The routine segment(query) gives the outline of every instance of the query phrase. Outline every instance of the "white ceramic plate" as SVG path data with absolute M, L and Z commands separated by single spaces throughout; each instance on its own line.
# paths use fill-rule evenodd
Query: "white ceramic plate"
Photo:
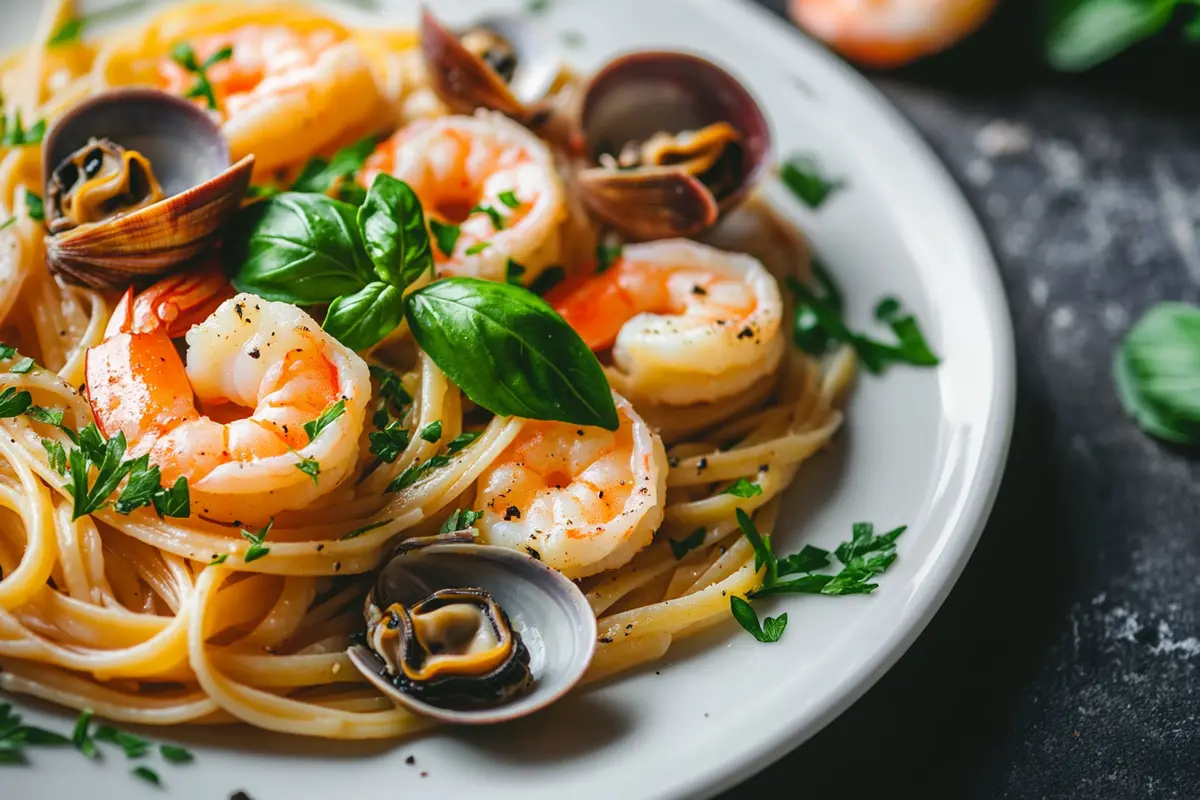
M 721 62 L 747 83 L 765 106 L 781 152 L 812 151 L 849 186 L 814 214 L 778 190 L 771 196 L 809 235 L 847 293 L 853 325 L 866 328 L 876 299 L 894 293 L 915 310 L 943 363 L 936 371 L 901 368 L 859 380 L 837 448 L 806 466 L 789 495 L 776 548 L 791 551 L 804 541 L 828 547 L 847 537 L 853 521 L 911 525 L 899 545 L 899 557 L 872 597 L 788 597 L 767 612 L 788 611 L 791 624 L 779 644 L 761 645 L 731 623 L 671 650 L 663 662 L 615 682 L 583 691 L 543 713 L 506 727 L 468 731 L 445 730 L 407 743 L 348 744 L 306 740 L 245 729 L 148 731 L 187 744 L 198 756 L 189 767 L 158 765 L 170 798 L 219 800 L 242 788 L 255 800 L 426 797 L 614 798 L 708 797 L 763 767 L 818 731 L 871 686 L 912 643 L 951 589 L 982 530 L 998 486 L 1009 440 L 1015 392 L 1012 334 L 996 266 L 977 223 L 946 172 L 899 114 L 855 73 L 756 7 L 739 0 L 555 0 L 541 20 L 551 32 L 571 32 L 573 60 L 589 68 L 619 50 L 648 46 L 691 49 Z M 131 777 L 123 757 L 111 751 L 105 763 L 91 764 L 73 752 L 39 750 L 28 768 L 0 768 L 0 796 L 9 797 L 153 798 L 165 794 Z M 29 41 L 36 3 L 6 4 L 1 38 L 6 50 Z M 519 0 L 446 0 L 433 5 L 455 23 L 485 11 L 516 10 Z M 74 716 L 17 698 L 15 703 L 41 723 L 67 729 Z M 386 13 L 392 25 L 415 21 L 415 0 L 394 0 Z

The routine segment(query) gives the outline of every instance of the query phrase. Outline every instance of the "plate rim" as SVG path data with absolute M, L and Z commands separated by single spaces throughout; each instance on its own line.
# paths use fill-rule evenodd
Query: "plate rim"
M 740 14 L 751 18 L 754 25 L 823 62 L 835 78 L 851 88 L 858 100 L 890 123 L 890 134 L 902 143 L 918 169 L 931 177 L 931 188 L 946 211 L 955 218 L 954 235 L 967 247 L 988 315 L 986 326 L 997 356 L 993 372 L 992 415 L 987 419 L 976 477 L 986 476 L 986 486 L 967 491 L 964 507 L 942 538 L 955 548 L 934 561 L 940 568 L 924 581 L 929 590 L 915 593 L 895 628 L 898 632 L 877 648 L 854 678 L 817 702 L 817 709 L 809 715 L 797 715 L 791 722 L 720 759 L 707 761 L 706 767 L 663 789 L 660 798 L 706 800 L 761 772 L 816 735 L 862 697 L 906 653 L 934 617 L 959 580 L 991 516 L 1007 462 L 1015 420 L 1017 389 L 1015 333 L 997 257 L 979 218 L 946 165 L 915 126 L 877 87 L 851 66 L 753 0 L 701 0 L 709 9 L 730 18 Z

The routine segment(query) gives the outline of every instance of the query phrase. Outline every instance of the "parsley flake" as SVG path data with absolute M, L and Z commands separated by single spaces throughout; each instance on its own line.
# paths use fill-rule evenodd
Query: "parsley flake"
M 9 418 L 16 417 L 24 413 L 32 404 L 32 396 L 28 391 L 18 390 L 14 387 L 9 387 L 0 392 L 0 418 Z
M 274 524 L 274 517 L 267 524 L 267 525 L 257 533 L 252 533 L 244 528 L 240 530 L 242 537 L 251 543 L 243 557 L 243 562 L 248 564 L 268 555 L 271 550 L 263 544 Z
M 308 434 L 310 443 L 315 440 L 320 433 L 327 427 L 339 418 L 345 412 L 345 400 L 339 400 L 338 402 L 331 405 L 322 412 L 317 419 L 304 424 L 304 430 Z
M 756 483 L 751 482 L 744 477 L 738 479 L 736 482 L 724 490 L 723 494 L 728 494 L 742 498 L 747 498 L 760 495 L 763 493 L 762 487 Z
M 445 256 L 449 257 L 453 255 L 456 244 L 461 234 L 461 230 L 459 226 L 441 221 L 431 216 L 428 221 L 430 229 L 438 248 Z
M 686 537 L 680 540 L 668 539 L 668 543 L 675 558 L 678 560 L 682 559 L 688 552 L 702 545 L 706 537 L 706 529 L 701 527 Z
M 429 424 L 420 430 L 419 435 L 425 441 L 431 443 L 435 443 L 441 439 L 443 431 L 442 421 L 438 420 Z

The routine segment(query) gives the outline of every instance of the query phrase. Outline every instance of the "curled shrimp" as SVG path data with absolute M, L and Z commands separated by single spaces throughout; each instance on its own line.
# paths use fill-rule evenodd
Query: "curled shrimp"
M 615 432 L 557 422 L 528 422 L 506 451 L 479 477 L 477 501 L 483 513 L 477 523 L 481 541 L 526 550 L 569 577 L 579 578 L 622 566 L 649 543 L 663 519 L 667 467 L 664 445 L 625 399 L 613 393 L 620 424 Z
M 357 355 L 323 332 L 313 319 L 294 306 L 242 294 L 223 301 L 211 314 L 192 325 L 221 288 L 209 283 L 207 293 L 200 288 L 204 281 L 171 278 L 136 298 L 129 289 L 110 318 L 104 341 L 87 352 L 86 386 L 97 425 L 106 436 L 125 435 L 131 458 L 147 452 L 168 486 L 181 474 L 190 482 L 192 512 L 214 520 L 262 523 L 283 510 L 302 508 L 336 488 L 354 466 L 370 387 L 367 365 Z M 345 410 L 311 441 L 304 426 L 341 401 Z M 186 368 L 170 336 L 186 326 Z M 182 292 L 171 295 L 171 283 Z M 165 310 L 169 319 L 154 316 Z
M 995 0 L 842 0 L 790 0 L 790 14 L 799 25 L 853 61 L 875 67 L 898 66 L 945 49 L 971 33 L 987 19 L 995 4 Z
M 711 402 L 736 396 L 775 371 L 786 348 L 781 323 L 783 307 L 777 282 L 759 261 L 747 255 L 724 252 L 689 240 L 668 240 L 625 247 L 619 260 L 604 272 L 569 280 L 548 293 L 547 300 L 596 352 L 611 349 L 612 365 L 606 369 L 611 383 L 637 403 L 643 399 L 673 407 Z
M 507 277 L 510 258 L 524 268 L 521 279 L 527 283 L 549 266 L 558 262 L 561 254 L 560 226 L 566 215 L 566 196 L 548 146 L 525 128 L 497 113 L 481 112 L 474 117 L 456 116 L 414 123 L 379 146 L 363 167 L 362 183 L 368 187 L 378 173 L 389 173 L 409 184 L 421 200 L 435 235 L 434 257 L 439 273 L 503 281 Z M 443 250 L 436 235 L 439 224 L 457 226 L 457 238 Z
M 256 174 L 265 175 L 367 131 L 377 124 L 386 102 L 375 80 L 369 62 L 354 42 L 340 38 L 344 35 L 333 27 L 306 29 L 277 25 L 244 24 L 225 32 L 215 33 L 190 42 L 199 64 L 225 48 L 232 49 L 228 58 L 215 63 L 206 70 L 235 162 L 251 152 L 256 155 Z M 160 86 L 175 94 L 187 94 L 196 83 L 196 74 L 167 58 L 159 64 Z

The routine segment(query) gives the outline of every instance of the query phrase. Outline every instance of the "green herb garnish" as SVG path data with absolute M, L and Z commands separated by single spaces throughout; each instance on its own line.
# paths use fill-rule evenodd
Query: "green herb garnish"
M 315 484 L 319 483 L 320 466 L 318 460 L 302 456 L 297 453 L 299 460 L 296 466 L 298 470 L 310 476 Z
M 425 441 L 431 443 L 436 443 L 442 437 L 443 426 L 441 421 L 437 420 L 427 425 L 419 431 L 419 436 Z
M 388 524 L 394 520 L 385 520 L 373 523 L 348 532 L 340 537 L 340 540 L 348 540 L 356 538 L 363 534 Z
M 71 742 L 85 757 L 95 760 L 99 755 L 90 731 L 91 722 L 94 712 L 90 709 L 84 709 L 77 718 L 71 737 Z
M 240 529 L 241 536 L 251 543 L 243 557 L 243 563 L 250 563 L 269 554 L 270 549 L 263 544 L 274 524 L 274 518 L 272 518 L 265 527 L 255 534 L 245 529 Z
M 522 278 L 526 271 L 525 267 L 510 257 L 507 261 L 506 268 L 506 282 L 513 285 L 522 286 L 523 282 Z
M 498 198 L 502 204 L 511 209 L 516 209 L 520 208 L 522 204 L 513 191 L 509 190 L 507 191 L 499 192 Z
M 475 255 L 480 253 L 490 247 L 490 242 L 483 241 L 485 242 L 478 242 L 468 247 L 465 252 L 466 255 Z
M 747 601 L 736 595 L 731 595 L 731 612 L 740 625 L 760 642 L 771 643 L 778 641 L 782 635 L 787 625 L 787 614 L 783 613 L 777 618 L 768 617 L 764 619 L 761 625 L 755 612 Z
M 93 737 L 96 741 L 105 742 L 117 745 L 124 751 L 127 758 L 132 759 L 140 758 L 146 755 L 150 747 L 150 742 L 133 734 L 119 730 L 112 726 L 100 723 L 94 730 Z
M 325 409 L 316 420 L 311 421 L 304 424 L 304 429 L 309 437 L 310 443 L 315 440 L 320 433 L 327 427 L 339 418 L 345 412 L 345 400 L 340 400 Z
M 42 438 L 41 443 L 47 454 L 48 466 L 61 476 L 65 475 L 67 464 L 67 458 L 65 450 L 62 444 L 54 440 L 47 438 Z
M 10 372 L 20 374 L 29 373 L 35 365 L 34 360 L 30 357 L 24 357 L 13 365 L 10 369 Z
M 435 455 L 423 463 L 412 465 L 389 483 L 385 490 L 386 494 L 396 492 L 413 485 L 424 475 L 431 470 L 444 466 L 450 462 L 450 457 L 442 455 Z
M 46 120 L 39 120 L 27 129 L 23 125 L 20 109 L 16 109 L 11 115 L 0 118 L 0 145 L 8 147 L 17 147 L 33 145 L 41 144 L 46 128 Z
M 780 177 L 789 190 L 810 208 L 815 210 L 822 206 L 834 192 L 844 188 L 845 182 L 839 179 L 831 179 L 825 176 L 823 170 L 815 156 L 806 154 L 791 157 L 780 167 Z
M 449 533 L 467 529 L 471 527 L 483 514 L 473 510 L 456 509 L 447 519 L 440 528 L 440 533 Z
M 1127 412 L 1145 432 L 1164 440 L 1184 445 L 1200 444 L 1200 306 L 1171 302 L 1158 305 L 1148 310 L 1126 335 L 1115 356 L 1113 370 L 1117 393 Z
M 505 225 L 505 219 L 498 209 L 493 206 L 485 204 L 480 204 L 471 209 L 469 214 L 480 213 L 486 214 L 489 218 L 492 224 L 493 228 L 497 231 L 503 230 Z
M 529 287 L 530 291 L 542 297 L 565 279 L 565 269 L 560 266 L 550 266 L 537 276 Z
M 171 51 L 171 58 L 180 66 L 189 72 L 195 75 L 195 81 L 184 95 L 189 98 L 204 98 L 209 109 L 218 110 L 218 104 L 211 84 L 208 77 L 207 72 L 213 66 L 232 57 L 233 48 L 229 46 L 223 47 L 210 56 L 202 63 L 198 62 L 193 48 L 188 42 L 178 42 Z
M 133 775 L 143 780 L 156 786 L 161 786 L 161 780 L 158 774 L 152 769 L 143 765 L 134 768 L 130 771 Z
M 459 226 L 441 221 L 431 217 L 428 222 L 438 248 L 445 256 L 449 257 L 453 255 L 456 244 L 461 234 L 461 230 Z
M 598 274 L 605 272 L 623 256 L 623 245 L 611 245 L 599 244 L 596 248 L 596 260 L 597 264 L 595 272 Z
M 205 566 L 213 566 L 223 564 L 228 560 L 228 554 L 221 554 L 219 555 L 214 555 L 212 559 L 208 562 L 207 562 Z
M 176 745 L 162 744 L 159 748 L 160 755 L 167 761 L 174 764 L 191 763 L 194 759 L 193 753 L 184 748 Z
M 25 193 L 25 202 L 28 214 L 31 219 L 44 222 L 44 204 L 41 196 L 27 190 Z
M 469 431 L 461 434 L 449 442 L 446 449 L 448 454 L 454 454 L 466 447 L 478 438 L 481 434 L 478 432 Z
M 64 21 L 51 35 L 47 41 L 47 46 L 52 49 L 79 41 L 87 26 L 100 21 L 136 10 L 146 5 L 146 0 L 128 0 L 83 16 L 73 16 Z
M 751 482 L 744 477 L 738 479 L 736 482 L 724 490 L 723 494 L 728 494 L 742 498 L 746 498 L 761 495 L 763 491 L 761 486 L 756 483 Z
M 314 157 L 307 162 L 292 185 L 291 191 L 324 194 L 338 190 L 347 183 L 357 186 L 353 181 L 353 177 L 363 166 L 376 147 L 377 139 L 373 136 L 369 136 L 336 151 L 328 161 L 319 157 Z
M 384 462 L 393 463 L 408 446 L 410 439 L 408 430 L 401 428 L 400 421 L 396 420 L 387 425 L 383 430 L 369 432 L 370 452 Z
M 9 418 L 16 417 L 26 412 L 32 406 L 32 396 L 27 390 L 18 390 L 14 387 L 6 387 L 0 394 L 0 418 Z
M 706 529 L 702 527 L 696 530 L 685 538 L 679 540 L 671 539 L 667 540 L 674 557 L 678 560 L 682 559 L 688 552 L 702 545 L 706 537 Z
M 65 413 L 63 409 L 52 408 L 48 408 L 37 406 L 31 406 L 26 410 L 25 414 L 35 421 L 44 424 L 50 425 L 54 427 L 62 427 Z

